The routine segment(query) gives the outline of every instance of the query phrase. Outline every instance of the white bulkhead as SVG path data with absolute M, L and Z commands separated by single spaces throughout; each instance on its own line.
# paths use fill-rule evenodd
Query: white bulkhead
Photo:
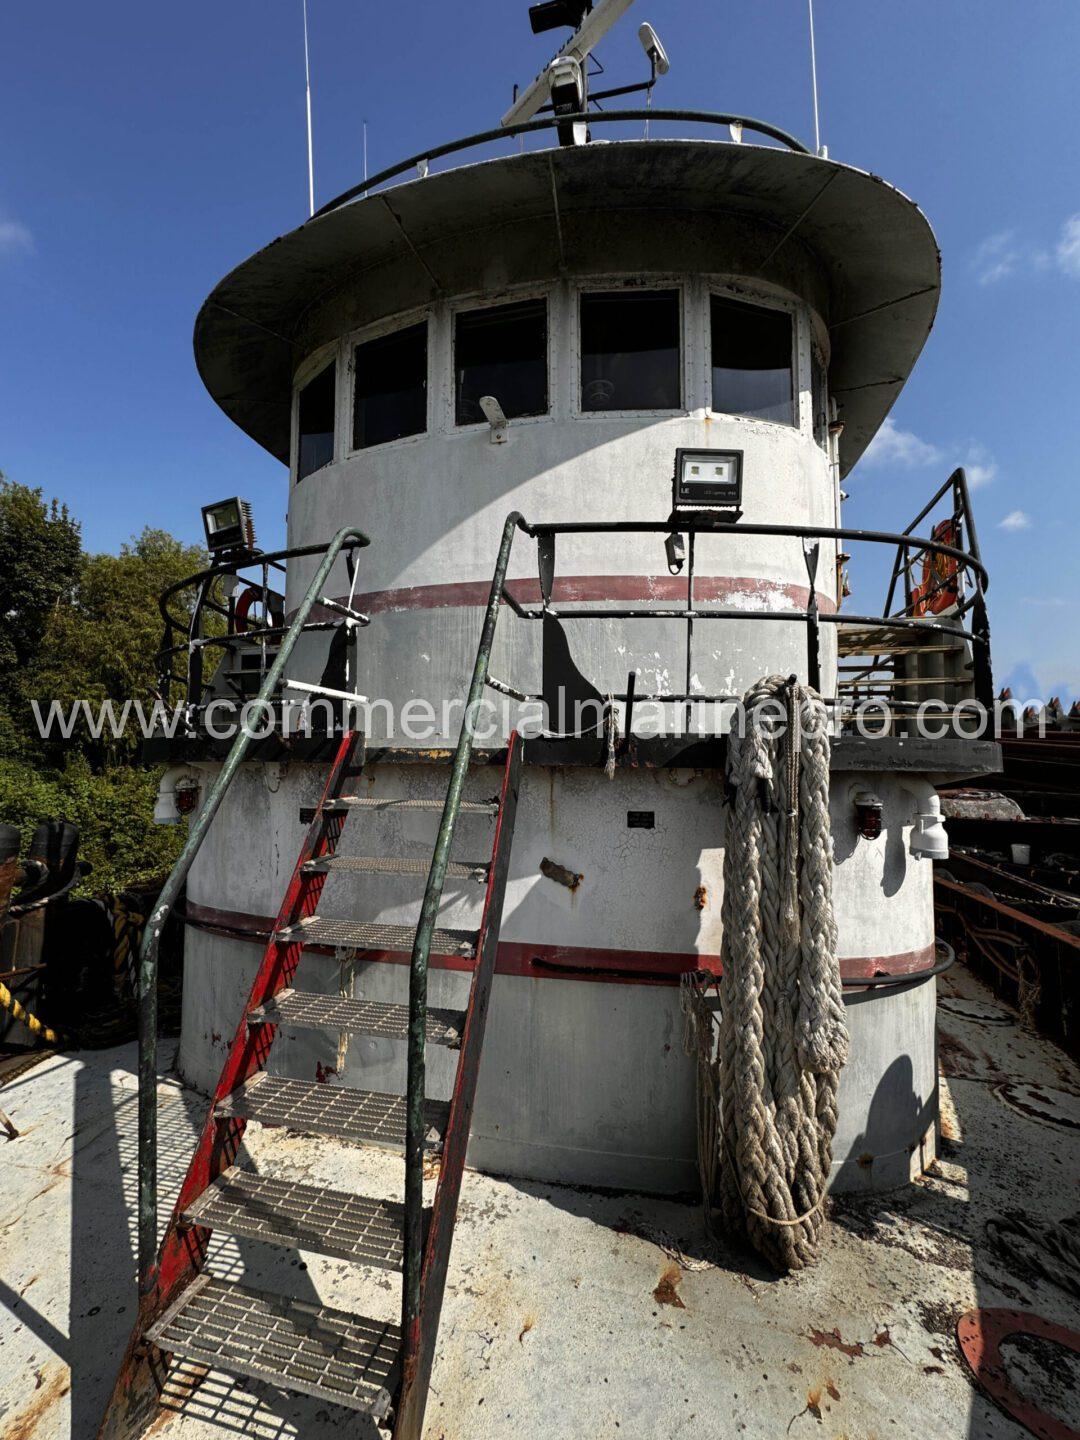
M 375 700 L 371 741 L 430 751 L 454 740 L 468 683 L 500 534 L 511 510 L 531 521 L 666 521 L 678 448 L 741 453 L 742 508 L 727 532 L 697 540 L 694 599 L 746 611 L 747 618 L 697 624 L 688 668 L 684 624 L 659 618 L 525 623 L 503 606 L 491 671 L 522 691 L 540 692 L 542 661 L 554 645 L 599 695 L 623 693 L 633 670 L 639 694 L 739 694 L 765 674 L 807 674 L 806 625 L 753 619 L 764 611 L 804 612 L 811 590 L 801 538 L 742 534 L 740 524 L 839 526 L 839 480 L 885 415 L 921 345 L 936 301 L 937 251 L 912 203 L 867 175 L 807 156 L 745 146 L 660 141 L 518 155 L 413 182 L 316 219 L 234 272 L 207 301 L 196 334 L 201 371 L 220 404 L 290 466 L 289 545 L 326 541 L 343 525 L 360 525 L 372 542 L 360 555 L 355 603 L 372 618 L 356 641 L 355 689 Z M 719 957 L 724 815 L 721 777 L 713 771 L 533 766 L 525 769 L 470 1158 L 480 1168 L 532 1178 L 671 1191 L 695 1189 L 694 1065 L 684 1051 L 677 974 Z M 260 953 L 252 938 L 278 908 L 325 768 L 294 762 L 244 767 L 190 875 L 181 1071 L 201 1089 L 212 1087 Z M 932 983 L 851 999 L 852 1060 L 843 1076 L 834 1176 L 843 1187 L 894 1185 L 920 1164 L 936 1116 Z M 836 903 L 845 973 L 867 975 L 933 964 L 931 864 L 909 853 L 915 801 L 896 776 L 873 774 L 885 825 L 877 841 L 855 834 L 850 771 L 833 776 Z M 662 534 L 559 537 L 552 607 L 582 602 L 612 608 L 686 605 L 686 576 L 670 574 Z M 275 1049 L 273 1066 L 306 1078 L 400 1090 L 405 1050 L 394 1042 L 302 1033 Z M 420 887 L 414 876 L 331 876 L 322 911 L 396 923 L 415 922 Z M 304 987 L 402 1001 L 407 955 L 365 962 L 309 953 L 297 979 Z M 342 850 L 430 858 L 435 823 L 428 814 L 352 818 Z M 416 760 L 371 765 L 364 782 L 375 795 L 442 795 L 448 770 Z M 443 923 L 475 926 L 482 890 L 468 880 L 448 882 Z M 536 544 L 519 535 L 510 565 L 513 593 L 539 600 Z M 817 562 L 816 595 L 823 612 L 838 606 L 837 545 L 825 540 Z M 461 1001 L 465 967 L 433 959 L 431 1004 Z M 290 674 L 313 683 L 326 674 L 326 638 L 307 636 Z M 485 861 L 492 843 L 487 820 L 463 820 L 458 855 Z M 402 730 L 403 705 L 430 704 L 434 724 L 419 738 Z M 297 606 L 315 561 L 290 562 L 285 611 Z M 836 693 L 834 631 L 824 626 L 821 688 Z M 476 766 L 468 783 L 477 798 L 497 791 L 498 768 Z M 433 1089 L 449 1082 L 454 1057 L 428 1053 Z M 503 433 L 478 406 L 489 395 L 510 418 Z M 546 859 L 581 879 L 569 886 L 541 871 Z M 351 587 L 342 565 L 329 592 L 344 599 Z M 883 322 L 878 306 L 915 295 Z M 702 706 L 695 723 L 713 732 L 716 715 Z M 509 719 L 497 717 L 489 744 L 498 746 Z M 830 394 L 845 425 L 830 433 Z

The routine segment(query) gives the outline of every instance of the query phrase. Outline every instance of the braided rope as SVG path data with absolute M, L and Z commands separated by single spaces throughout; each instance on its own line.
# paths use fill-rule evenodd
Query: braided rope
M 824 705 L 814 691 L 779 676 L 755 684 L 744 698 L 744 731 L 729 736 L 728 779 L 733 796 L 725 839 L 721 1003 L 715 1089 L 719 1098 L 719 1208 L 725 1228 L 743 1233 L 778 1270 L 796 1269 L 815 1262 L 826 1219 L 824 1205 L 837 1117 L 836 1093 L 848 1046 L 832 902 L 832 846 L 829 819 L 829 743 Z

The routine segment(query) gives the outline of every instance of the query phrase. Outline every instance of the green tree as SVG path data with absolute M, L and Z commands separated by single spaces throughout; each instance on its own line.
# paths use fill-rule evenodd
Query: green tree
M 150 701 L 157 691 L 156 657 L 162 637 L 162 619 L 157 601 L 167 587 L 208 563 L 204 550 L 183 544 L 165 532 L 148 528 L 116 555 L 102 554 L 87 557 L 71 597 L 51 610 L 36 654 L 20 683 L 27 720 L 33 724 L 29 703 L 33 697 L 45 711 L 54 699 L 66 709 L 82 698 L 96 706 L 109 699 L 119 706 L 128 700 Z M 121 738 L 114 737 L 107 731 L 96 741 L 84 730 L 76 732 L 71 741 L 96 766 L 137 757 L 141 737 L 137 726 L 132 724 Z
M 15 710 L 24 672 L 38 656 L 45 632 L 58 606 L 70 602 L 85 564 L 79 525 L 56 499 L 46 503 L 42 492 L 8 480 L 0 472 L 0 753 L 18 752 L 25 727 Z

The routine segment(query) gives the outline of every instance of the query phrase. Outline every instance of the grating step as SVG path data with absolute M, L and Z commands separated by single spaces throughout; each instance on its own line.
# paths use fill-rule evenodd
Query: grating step
M 400 1204 L 307 1185 L 257 1173 L 234 1166 L 226 1170 L 183 1213 L 184 1224 L 205 1226 L 215 1231 L 392 1270 L 402 1267 L 404 1207 Z
M 283 1127 L 300 1132 L 398 1150 L 405 1145 L 406 1107 L 404 1096 L 288 1079 L 261 1072 L 216 1104 L 215 1115 L 219 1118 L 244 1117 L 263 1125 Z M 438 1148 L 448 1119 L 449 1102 L 425 1100 L 425 1117 L 428 1124 L 427 1147 Z
M 396 1325 L 352 1315 L 320 1305 L 242 1287 L 203 1273 L 147 1332 L 147 1337 L 165 1352 L 230 1373 L 247 1376 L 371 1414 L 376 1419 L 386 1415 L 397 1379 L 402 1334 Z
M 431 859 L 414 859 L 398 857 L 362 857 L 335 855 L 307 861 L 301 868 L 303 874 L 313 874 L 331 872 L 370 873 L 427 876 L 431 867 Z M 485 862 L 452 862 L 448 864 L 446 872 L 447 878 L 464 878 L 482 881 L 487 879 L 489 867 Z
M 342 796 L 326 802 L 324 812 L 331 813 L 359 809 L 379 811 L 428 811 L 441 812 L 444 807 L 444 798 L 391 798 L 372 796 Z M 498 811 L 498 800 L 472 801 L 461 801 L 459 811 L 463 814 L 495 815 Z M 300 819 L 309 823 L 316 815 L 316 807 L 301 807 Z
M 397 1040 L 408 1039 L 409 1010 L 407 1005 L 352 999 L 336 995 L 286 989 L 249 1013 L 249 1024 L 284 1024 L 297 1029 L 322 1029 L 349 1032 Z M 428 1008 L 427 1013 L 427 1039 L 430 1043 L 459 1049 L 465 1018 L 464 1011 Z
M 341 949 L 380 950 L 411 953 L 417 926 L 358 922 L 315 915 L 277 932 L 277 940 L 287 942 L 300 941 L 305 944 L 317 944 Z M 477 931 L 437 929 L 432 932 L 430 947 L 431 954 L 456 955 L 472 958 L 475 954 Z

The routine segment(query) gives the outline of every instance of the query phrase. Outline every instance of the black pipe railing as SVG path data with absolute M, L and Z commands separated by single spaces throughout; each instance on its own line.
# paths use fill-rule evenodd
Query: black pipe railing
M 810 155 L 809 149 L 794 136 L 766 122 L 732 113 L 654 108 L 617 111 L 592 111 L 575 115 L 542 118 L 495 128 L 427 149 L 389 167 L 345 191 L 315 211 L 313 221 L 373 191 L 387 182 L 411 171 L 425 175 L 431 161 L 487 144 L 585 121 L 589 126 L 619 123 L 657 123 L 670 122 L 718 127 L 737 126 L 776 141 L 796 153 Z

